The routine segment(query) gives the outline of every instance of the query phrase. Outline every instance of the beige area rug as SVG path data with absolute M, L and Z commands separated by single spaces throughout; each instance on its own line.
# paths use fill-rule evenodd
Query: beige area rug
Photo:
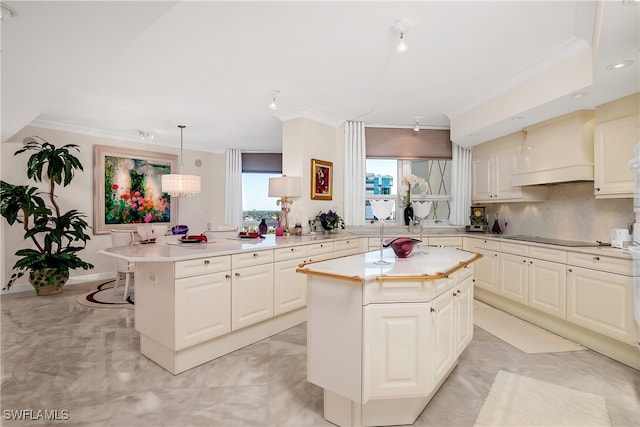
M 98 282 L 94 290 L 86 294 L 80 295 L 77 300 L 78 303 L 84 306 L 95 308 L 117 308 L 134 309 L 134 284 L 133 280 L 130 281 L 127 298 L 123 301 L 124 293 L 124 280 L 122 279 L 118 288 L 114 291 L 115 278 L 111 280 Z
M 500 370 L 496 376 L 475 423 L 475 427 L 493 426 L 595 426 L 602 427 L 611 425 L 604 397 L 574 390 L 569 388 Z
M 495 308 L 477 300 L 474 300 L 474 322 L 477 326 L 526 353 L 542 353 L 576 351 L 585 350 L 586 348 L 569 340 Z

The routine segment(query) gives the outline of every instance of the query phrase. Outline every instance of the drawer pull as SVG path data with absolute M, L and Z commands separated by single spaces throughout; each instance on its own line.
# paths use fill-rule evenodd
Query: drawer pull
M 600 259 L 600 257 L 598 256 L 594 256 L 593 259 L 595 261 L 599 261 Z
M 235 275 L 236 277 L 240 277 L 240 273 L 238 272 L 236 272 Z
M 574 271 L 570 268 L 566 271 L 570 272 Z
M 260 255 L 257 253 L 253 253 L 253 257 L 257 257 Z
M 290 251 L 293 252 L 296 250 L 293 248 L 291 248 Z
M 435 308 L 433 307 L 431 307 L 430 310 L 430 312 L 434 313 L 439 311 Z
M 230 279 L 231 277 L 231 275 L 227 274 L 225 275 L 225 279 Z
M 204 265 L 208 265 L 210 264 L 210 260 L 206 259 L 204 261 Z

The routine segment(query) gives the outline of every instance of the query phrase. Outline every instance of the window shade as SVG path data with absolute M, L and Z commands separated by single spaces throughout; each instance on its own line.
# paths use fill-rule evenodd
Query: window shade
M 242 173 L 282 173 L 282 153 L 242 153 Z
M 408 159 L 424 158 L 429 159 L 452 159 L 452 144 L 450 140 L 450 130 L 444 130 L 422 129 L 416 132 L 411 129 L 389 128 L 378 128 L 368 127 L 365 129 L 366 151 L 366 158 L 385 158 Z

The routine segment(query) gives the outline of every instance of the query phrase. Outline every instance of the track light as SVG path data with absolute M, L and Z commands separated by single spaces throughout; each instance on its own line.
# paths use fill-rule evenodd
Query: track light
M 419 120 L 423 117 L 421 116 L 416 116 L 415 119 L 415 126 L 413 127 L 413 131 L 417 132 L 420 131 L 419 122 Z
M 268 105 L 269 109 L 273 110 L 277 110 L 277 96 L 278 96 L 280 92 L 277 90 L 273 90 L 271 91 L 272 97 L 272 102 Z
M 404 33 L 401 33 L 400 35 L 400 39 L 396 46 L 396 50 L 399 52 L 403 52 L 407 50 L 408 50 L 408 46 L 405 40 L 404 39 Z

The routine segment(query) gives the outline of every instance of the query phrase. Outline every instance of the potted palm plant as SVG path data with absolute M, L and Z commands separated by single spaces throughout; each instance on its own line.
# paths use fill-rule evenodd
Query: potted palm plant
M 55 192 L 56 186 L 69 186 L 76 170 L 83 170 L 82 164 L 72 151 L 80 152 L 76 144 L 67 144 L 59 148 L 39 137 L 34 137 L 27 140 L 25 146 L 15 152 L 14 156 L 26 152 L 32 152 L 27 162 L 27 177 L 37 182 L 48 181 L 48 191 L 41 191 L 38 187 L 27 185 L 15 185 L 0 180 L 0 215 L 6 219 L 9 225 L 22 224 L 25 240 L 31 240 L 33 248 L 21 248 L 14 253 L 19 257 L 13 267 L 14 272 L 4 289 L 8 289 L 28 271 L 30 281 L 38 296 L 62 292 L 62 288 L 68 279 L 70 270 L 78 268 L 90 269 L 94 266 L 80 259 L 77 253 L 86 247 L 86 243 L 91 237 L 85 232 L 89 227 L 85 219 L 86 215 L 74 209 L 64 212 L 60 208 Z

